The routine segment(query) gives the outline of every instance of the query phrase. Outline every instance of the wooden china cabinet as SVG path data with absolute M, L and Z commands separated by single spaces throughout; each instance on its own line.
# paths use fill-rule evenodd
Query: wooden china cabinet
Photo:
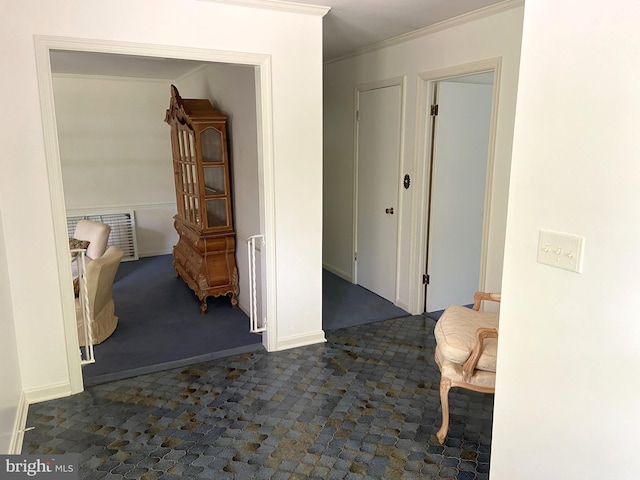
M 201 313 L 207 313 L 207 298 L 228 295 L 234 308 L 238 303 L 237 296 L 239 292 L 237 268 L 235 258 L 235 233 L 233 229 L 229 166 L 227 143 L 226 117 L 214 108 L 207 99 L 182 99 L 176 87 L 172 84 L 170 105 L 167 111 L 165 120 L 170 126 L 176 197 L 178 214 L 174 217 L 174 225 L 180 238 L 173 249 L 174 260 L 173 264 L 177 273 L 195 293 L 201 302 Z

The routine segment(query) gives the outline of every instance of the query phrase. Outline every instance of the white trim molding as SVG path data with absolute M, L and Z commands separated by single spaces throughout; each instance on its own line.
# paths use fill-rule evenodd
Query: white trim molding
M 278 0 L 200 0 L 209 2 L 224 3 L 239 6 L 258 8 L 269 10 L 284 11 L 294 13 L 319 16 L 323 16 L 327 14 L 331 8 L 318 5 L 309 5 L 297 3 Z
M 352 275 L 332 265 L 323 262 L 322 268 L 343 279 L 351 283 L 353 283 L 353 279 Z
M 41 387 L 23 390 L 27 404 L 32 404 L 65 397 L 72 394 L 70 382 L 60 382 L 58 383 L 52 384 Z M 80 358 L 78 354 L 78 359 Z
M 320 343 L 326 342 L 324 331 L 321 330 L 315 333 L 309 333 L 291 336 L 278 339 L 276 351 L 280 351 Z
M 171 202 L 137 204 L 132 203 L 128 204 L 117 204 L 76 208 L 70 208 L 66 210 L 67 215 L 92 214 L 93 213 L 98 214 L 108 212 L 112 212 L 127 211 L 131 210 L 138 211 L 162 209 L 175 209 L 177 214 L 177 209 L 175 201 Z
M 258 135 L 261 178 L 266 237 L 269 241 L 266 245 L 265 262 L 267 297 L 267 310 L 270 320 L 269 329 L 263 337 L 263 344 L 268 351 L 275 350 L 277 336 L 275 291 L 276 285 L 275 240 L 275 197 L 273 135 L 273 122 L 271 58 L 269 54 L 212 50 L 199 48 L 63 37 L 36 35 L 34 39 L 42 115 L 47 170 L 50 188 L 51 212 L 54 230 L 55 249 L 58 262 L 60 293 L 69 379 L 69 384 L 56 386 L 50 394 L 38 391 L 27 392 L 27 399 L 36 398 L 40 401 L 53 394 L 50 398 L 78 393 L 83 389 L 73 296 L 68 293 L 72 291 L 70 265 L 62 260 L 69 258 L 61 163 L 59 153 L 50 54 L 51 50 L 79 51 L 194 60 L 208 62 L 251 65 L 256 69 L 256 91 L 258 114 Z
M 415 178 L 419 179 L 418 186 L 414 191 L 413 203 L 417 206 L 414 210 L 411 222 L 411 256 L 410 263 L 412 267 L 411 278 L 416 280 L 411 283 L 410 299 L 408 307 L 410 312 L 418 314 L 423 312 L 425 289 L 419 280 L 425 272 L 427 245 L 427 224 L 429 185 L 429 167 L 431 160 L 431 129 L 427 106 L 431 103 L 435 82 L 449 78 L 487 72 L 494 73 L 487 167 L 482 243 L 481 249 L 479 289 L 483 289 L 486 282 L 488 240 L 491 218 L 491 199 L 493 191 L 493 174 L 501 73 L 502 57 L 496 57 L 474 62 L 420 73 L 418 84 L 418 117 L 416 125 L 414 165 L 416 165 Z
M 10 442 L 8 454 L 17 455 L 21 453 L 28 412 L 29 403 L 24 391 L 22 391 L 19 401 L 11 439 Z
M 265 252 L 262 258 L 265 297 L 266 301 L 265 311 L 267 320 L 267 330 L 263 334 L 263 345 L 268 352 L 277 350 L 278 327 L 277 316 L 277 300 L 276 239 L 275 168 L 273 118 L 273 101 L 271 85 L 272 71 L 271 58 L 270 56 L 261 64 L 261 68 L 255 70 L 256 84 L 262 86 L 256 90 L 258 129 L 258 157 L 263 159 L 259 165 L 260 177 L 259 190 L 260 208 L 263 213 L 261 231 L 264 235 L 263 247 Z
M 429 35 L 444 30 L 478 20 L 509 10 L 523 6 L 526 0 L 506 0 L 506 1 L 485 7 L 444 21 L 388 39 L 362 48 L 348 54 L 329 60 L 323 63 L 327 64 L 354 57 L 367 53 L 379 50 Z

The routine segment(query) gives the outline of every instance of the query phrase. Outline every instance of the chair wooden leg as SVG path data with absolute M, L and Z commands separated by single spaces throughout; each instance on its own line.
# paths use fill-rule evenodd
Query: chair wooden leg
M 442 423 L 441 427 L 437 433 L 436 436 L 440 444 L 444 443 L 448 431 L 449 421 L 449 413 L 448 394 L 451 387 L 451 380 L 446 377 L 441 377 L 440 388 L 440 393 L 442 416 Z

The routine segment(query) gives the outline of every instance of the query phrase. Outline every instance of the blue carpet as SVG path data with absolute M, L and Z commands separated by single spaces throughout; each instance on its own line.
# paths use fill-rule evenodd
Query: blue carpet
M 240 308 L 232 308 L 228 297 L 208 298 L 208 313 L 200 314 L 200 301 L 181 279 L 176 278 L 172 254 L 121 263 L 114 283 L 113 292 L 119 322 L 114 334 L 94 348 L 96 363 L 83 366 L 84 385 L 93 385 L 216 359 L 241 353 L 263 349 L 261 335 L 249 334 L 249 319 Z M 327 271 L 323 271 L 323 329 L 327 331 L 406 316 L 407 312 L 362 287 L 350 283 Z
M 407 312 L 397 307 L 390 302 L 358 285 L 353 284 L 323 269 L 323 330 L 333 330 L 368 323 L 376 322 L 409 315 Z
M 262 348 L 262 336 L 249 333 L 249 319 L 240 308 L 232 308 L 228 297 L 208 298 L 208 313 L 200 314 L 200 301 L 181 279 L 176 278 L 170 254 L 121 263 L 114 283 L 113 294 L 119 321 L 115 332 L 101 344 L 94 347 L 96 363 L 83 367 L 85 383 L 89 385 L 192 363 L 199 359 L 208 360 L 218 358 L 221 352 L 228 355 Z

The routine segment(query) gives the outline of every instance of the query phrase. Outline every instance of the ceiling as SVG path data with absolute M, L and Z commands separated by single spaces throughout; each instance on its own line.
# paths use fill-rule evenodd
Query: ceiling
M 173 80 L 183 75 L 189 71 L 197 68 L 204 63 L 199 61 L 115 54 L 91 52 L 51 50 L 50 54 L 51 68 L 53 74 L 97 75 L 168 80 Z
M 444 21 L 470 12 L 503 2 L 505 0 L 297 0 L 293 2 L 282 2 L 274 0 L 276 4 L 289 3 L 330 7 L 329 12 L 323 17 L 323 53 L 324 61 L 330 61 L 356 52 L 379 43 Z M 195 61 L 97 53 L 62 51 L 52 51 L 51 56 L 52 73 L 61 74 L 109 75 L 129 77 L 166 79 L 172 80 L 197 67 L 200 63 Z M 258 1 L 262 5 L 269 4 L 268 0 L 233 0 L 234 3 L 246 3 L 250 5 Z
M 476 10 L 503 2 L 505 0 L 295 0 L 295 3 L 310 5 L 322 5 L 332 8 L 323 19 L 323 38 L 324 60 L 327 61 L 341 57 L 381 42 Z

